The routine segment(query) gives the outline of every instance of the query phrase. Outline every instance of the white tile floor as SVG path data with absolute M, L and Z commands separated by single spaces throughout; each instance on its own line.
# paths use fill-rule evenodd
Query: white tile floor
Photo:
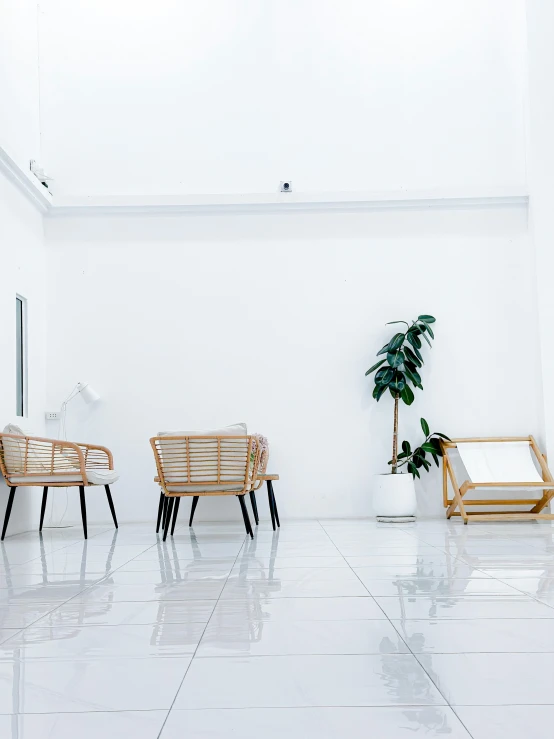
M 42 539 L 34 532 L 9 538 L 0 546 L 0 738 L 5 739 L 117 739 L 128 734 L 136 739 L 300 738 L 305 739 L 448 737 L 455 739 L 547 739 L 554 727 L 554 527 L 547 523 L 500 523 L 464 525 L 459 522 L 425 521 L 399 527 L 367 521 L 319 521 L 287 522 L 274 535 L 267 523 L 260 525 L 254 541 L 246 540 L 240 523 L 182 525 L 165 545 L 153 532 L 153 525 L 122 526 L 119 532 L 96 527 L 85 544 L 80 529 L 46 530 Z

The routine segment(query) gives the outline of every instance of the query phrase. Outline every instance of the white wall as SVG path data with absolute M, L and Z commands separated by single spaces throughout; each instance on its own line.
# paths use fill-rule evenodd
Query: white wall
M 554 67 L 554 47 L 552 33 L 554 26 L 554 5 L 536 0 L 528 0 L 527 5 L 529 95 L 529 142 L 528 147 L 531 232 L 537 258 L 537 290 L 539 305 L 542 370 L 544 381 L 544 409 L 549 458 L 554 459 L 554 387 L 552 380 L 554 373 L 554 346 L 552 340 L 552 327 L 554 319 L 554 292 L 552 288 L 552 276 L 554 272 L 554 213 L 552 205 L 554 201 L 554 142 L 552 134 L 554 123 L 554 90 L 552 84 L 552 71 Z
M 16 163 L 25 174 L 29 173 L 29 163 L 31 159 L 40 160 L 39 97 L 37 0 L 1 0 L 0 8 L 0 145 Z
M 277 490 L 282 513 L 289 516 L 370 516 L 371 474 L 386 471 L 390 456 L 392 408 L 388 397 L 376 404 L 364 373 L 394 328 L 383 324 L 429 312 L 437 316 L 435 348 L 426 353 L 422 392 L 412 407 L 401 411 L 401 431 L 418 442 L 419 417 L 423 414 L 434 428 L 453 436 L 534 433 L 542 440 L 541 391 L 533 258 L 527 238 L 526 207 L 506 207 L 270 215 L 66 218 L 45 220 L 52 286 L 49 292 L 49 407 L 56 408 L 77 380 L 88 380 L 102 396 L 102 403 L 91 410 L 77 399 L 68 409 L 68 434 L 111 446 L 122 478 L 113 488 L 121 520 L 154 520 L 158 493 L 149 438 L 161 429 L 205 428 L 241 421 L 269 436 L 272 452 L 271 467 L 282 475 Z M 434 471 L 418 489 L 421 513 L 442 515 L 440 476 Z M 199 505 L 199 515 L 217 518 L 240 515 L 236 501 L 215 499 Z M 103 494 L 88 492 L 91 520 L 109 520 Z M 70 497 L 70 519 L 79 519 L 77 496 Z
M 0 244 L 1 266 L 0 295 L 0 314 L 2 318 L 2 360 L 0 364 L 0 429 L 10 422 L 15 422 L 39 435 L 43 434 L 46 373 L 46 350 L 45 286 L 46 262 L 43 239 L 42 215 L 0 170 Z M 27 299 L 28 317 L 28 418 L 20 419 L 16 418 L 16 324 L 15 305 L 16 293 Z M 38 526 L 40 503 L 40 492 L 34 488 L 20 488 L 16 494 L 8 531 L 9 535 Z M 0 484 L 0 519 L 2 523 L 9 491 L 2 480 Z
M 117 0 L 42 0 L 40 30 L 41 105 L 44 167 L 55 177 L 54 190 L 59 199 L 83 196 L 130 196 L 170 194 L 275 193 L 281 180 L 292 179 L 295 192 L 382 191 L 409 193 L 431 189 L 441 193 L 451 190 L 525 187 L 524 109 L 523 104 L 524 0 L 216 0 L 202 3 L 195 0 Z

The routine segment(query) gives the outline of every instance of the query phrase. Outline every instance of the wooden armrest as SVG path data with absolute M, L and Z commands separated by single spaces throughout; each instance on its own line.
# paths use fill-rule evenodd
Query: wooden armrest
M 84 453 L 86 466 L 105 469 L 107 461 L 108 469 L 113 470 L 113 456 L 110 450 L 103 446 L 86 443 L 77 443 Z
M 279 475 L 277 474 L 273 474 L 266 473 L 262 474 L 257 474 L 257 479 L 264 481 L 270 480 L 271 481 L 278 481 L 279 479 Z

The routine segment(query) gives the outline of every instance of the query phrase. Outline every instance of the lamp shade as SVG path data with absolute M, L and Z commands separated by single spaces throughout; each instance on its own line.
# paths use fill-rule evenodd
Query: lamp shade
M 87 404 L 91 404 L 96 402 L 100 399 L 100 395 L 91 387 L 89 383 L 84 382 L 82 383 L 78 383 L 78 391 L 83 399 Z

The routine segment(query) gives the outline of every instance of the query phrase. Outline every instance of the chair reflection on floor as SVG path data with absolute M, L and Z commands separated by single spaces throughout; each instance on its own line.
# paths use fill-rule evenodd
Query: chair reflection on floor
M 209 646 L 209 637 L 212 632 L 217 636 L 218 642 L 235 652 L 239 651 L 249 654 L 249 644 L 262 641 L 264 625 L 270 615 L 264 611 L 264 604 L 272 594 L 281 591 L 281 579 L 274 576 L 278 551 L 279 531 L 272 534 L 269 562 L 266 568 L 263 561 L 257 557 L 258 540 L 247 541 L 231 574 L 232 580 L 226 582 L 252 583 L 252 586 L 244 596 L 236 600 L 225 600 L 225 607 L 235 607 L 234 618 L 230 621 L 228 612 L 222 607 L 216 608 L 210 620 L 209 633 L 205 635 L 204 643 Z M 253 572 L 257 577 L 249 577 Z M 220 606 L 224 602 L 220 600 Z
M 0 547 L 4 572 L 2 576 L 5 589 L 11 605 L 34 603 L 53 603 L 51 621 L 48 625 L 63 626 L 78 626 L 86 622 L 85 614 L 89 619 L 95 613 L 102 614 L 109 610 L 109 604 L 79 601 L 81 613 L 76 615 L 58 607 L 71 598 L 75 586 L 87 588 L 102 580 L 107 584 L 114 581 L 106 578 L 113 569 L 112 564 L 118 531 L 113 534 L 111 545 L 107 555 L 103 572 L 87 573 L 87 559 L 89 552 L 87 539 L 82 544 L 81 559 L 78 573 L 62 580 L 58 577 L 65 573 L 49 571 L 48 556 L 64 557 L 68 552 L 63 550 L 46 553 L 43 534 L 39 535 L 40 548 L 41 582 L 37 585 L 25 587 L 14 585 L 13 578 L 19 576 L 20 565 L 14 567 L 10 564 L 8 548 L 4 542 L 0 542 Z M 73 638 L 74 633 L 60 630 L 44 629 L 44 633 L 38 630 L 26 630 L 24 634 L 31 644 L 41 640 L 48 641 Z M 2 609 L 0 609 L 0 629 L 2 626 Z M 5 615 L 9 618 L 9 608 L 5 608 Z M 44 597 L 40 596 L 44 590 Z

